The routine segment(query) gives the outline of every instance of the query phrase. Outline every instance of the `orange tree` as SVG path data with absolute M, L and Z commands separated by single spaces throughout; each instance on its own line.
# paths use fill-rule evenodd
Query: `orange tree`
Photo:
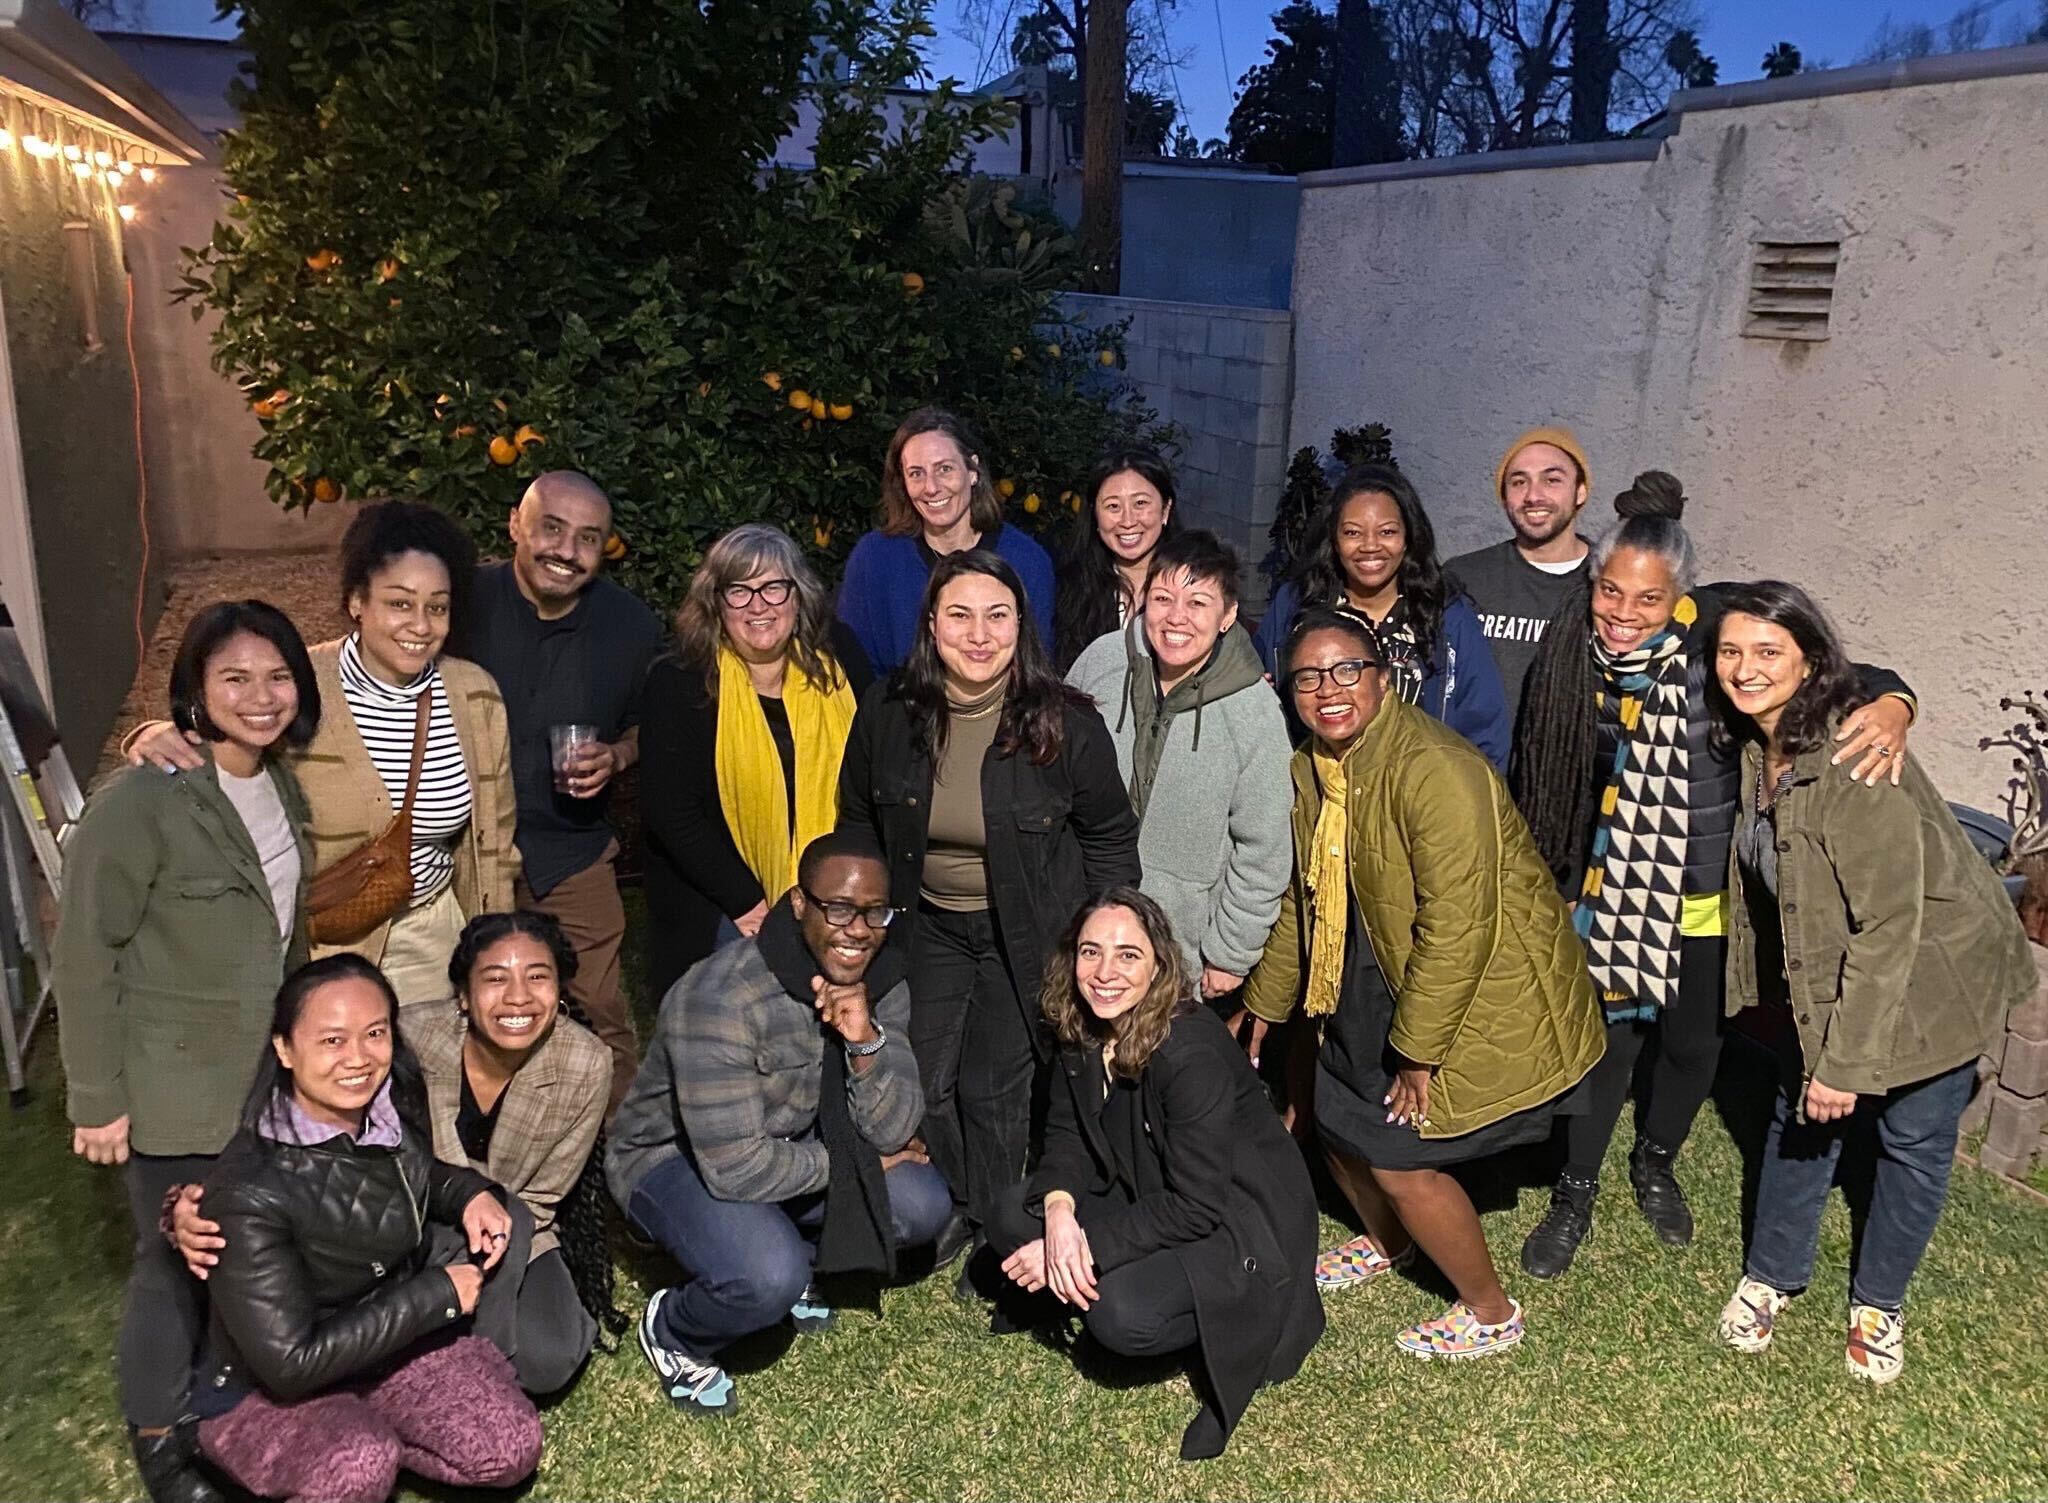
M 886 438 L 905 410 L 930 400 L 956 405 L 981 427 L 1017 522 L 1042 530 L 1061 516 L 1096 448 L 1117 438 L 1166 438 L 1120 376 L 1121 328 L 1087 329 L 1066 318 L 1057 297 L 1074 253 L 1056 224 L 963 174 L 973 148 L 1010 124 L 1005 105 L 940 87 L 923 97 L 889 93 L 887 82 L 916 74 L 927 0 L 243 0 L 251 67 L 222 157 L 233 198 L 209 242 L 190 251 L 183 296 L 219 314 L 215 363 L 241 385 L 261 422 L 271 495 L 287 508 L 374 494 L 409 494 L 444 506 L 491 545 L 526 480 L 549 467 L 584 469 L 615 497 L 614 569 L 651 599 L 673 603 L 709 539 L 743 519 L 781 522 L 833 569 L 873 514 Z M 814 166 L 802 171 L 773 165 L 798 122 L 815 123 Z

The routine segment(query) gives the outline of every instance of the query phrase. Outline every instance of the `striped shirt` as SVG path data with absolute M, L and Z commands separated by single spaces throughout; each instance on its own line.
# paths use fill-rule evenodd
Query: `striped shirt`
M 451 882 L 454 870 L 456 842 L 469 826 L 473 812 L 472 790 L 441 672 L 437 663 L 407 687 L 392 687 L 373 677 L 362 664 L 358 638 L 352 635 L 343 643 L 338 664 L 344 696 L 372 762 L 384 784 L 394 812 L 402 805 L 411 764 L 419 693 L 432 693 L 427 749 L 413 809 L 411 863 L 414 908 L 429 902 Z

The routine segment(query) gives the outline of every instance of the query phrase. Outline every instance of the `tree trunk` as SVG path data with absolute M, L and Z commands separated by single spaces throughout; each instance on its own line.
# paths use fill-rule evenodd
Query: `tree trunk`
M 1093 0 L 1087 25 L 1081 235 L 1084 291 L 1114 295 L 1120 287 L 1122 171 L 1125 130 L 1125 94 L 1128 0 Z
M 1574 143 L 1608 140 L 1613 78 L 1618 64 L 1618 54 L 1609 36 L 1610 0 L 1576 0 L 1572 18 L 1572 74 L 1570 98 L 1570 138 Z

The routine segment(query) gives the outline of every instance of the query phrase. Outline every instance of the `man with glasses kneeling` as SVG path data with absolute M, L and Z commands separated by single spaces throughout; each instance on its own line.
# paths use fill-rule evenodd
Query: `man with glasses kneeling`
M 817 1275 L 854 1272 L 895 1273 L 898 1249 L 933 1243 L 952 1210 L 950 1192 L 914 1134 L 925 1107 L 907 1036 L 910 1003 L 904 955 L 884 941 L 898 911 L 888 905 L 888 873 L 881 852 L 859 836 L 832 833 L 809 843 L 799 860 L 796 886 L 775 903 L 754 940 L 729 945 L 695 966 L 667 993 L 644 1064 L 614 1122 L 605 1168 L 612 1192 L 634 1225 L 665 1248 L 692 1276 L 652 1295 L 639 1324 L 639 1341 L 672 1403 L 688 1412 L 723 1416 L 737 1408 L 734 1384 L 716 1358 L 739 1338 L 790 1318 L 799 1332 L 823 1330 L 834 1316 L 812 1287 Z

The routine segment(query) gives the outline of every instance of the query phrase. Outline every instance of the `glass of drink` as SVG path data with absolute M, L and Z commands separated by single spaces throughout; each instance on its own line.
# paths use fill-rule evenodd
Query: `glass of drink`
M 556 791 L 574 797 L 570 784 L 571 775 L 581 770 L 581 765 L 600 742 L 599 728 L 593 724 L 569 723 L 550 726 L 550 748 Z

